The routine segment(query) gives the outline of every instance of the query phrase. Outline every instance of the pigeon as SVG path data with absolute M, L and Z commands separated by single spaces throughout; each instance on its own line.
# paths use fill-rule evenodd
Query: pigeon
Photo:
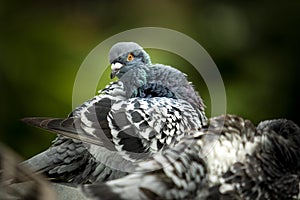
M 120 199 L 234 199 L 289 199 L 296 198 L 299 193 L 299 172 L 300 136 L 299 127 L 292 121 L 283 119 L 263 121 L 256 127 L 249 121 L 235 115 L 224 115 L 210 118 L 207 126 L 191 135 L 186 135 L 176 146 L 171 146 L 161 154 L 155 156 L 150 160 L 140 162 L 136 164 L 136 171 L 124 177 L 102 183 L 97 183 L 81 186 L 82 191 L 88 198 L 97 200 Z
M 77 184 L 106 181 L 122 177 L 128 174 L 136 161 L 148 159 L 156 153 L 176 144 L 189 132 L 183 130 L 197 130 L 206 124 L 207 119 L 204 112 L 205 107 L 200 96 L 191 83 L 187 79 L 185 74 L 173 67 L 160 64 L 152 64 L 149 56 L 142 47 L 133 42 L 121 42 L 113 45 L 109 53 L 109 60 L 111 64 L 111 79 L 117 76 L 118 80 L 109 84 L 94 97 L 73 110 L 67 118 L 45 118 L 35 117 L 22 119 L 29 124 L 59 134 L 48 149 L 22 163 L 38 171 L 46 174 L 55 181 L 67 182 Z
M 234 163 L 221 177 L 220 185 L 217 185 L 212 191 L 218 187 L 217 198 L 222 199 L 299 199 L 300 197 L 299 189 L 300 173 L 300 163 L 299 159 L 300 155 L 300 127 L 291 120 L 283 119 L 276 119 L 274 120 L 267 120 L 260 123 L 257 127 L 257 133 L 259 138 L 260 138 L 254 151 L 250 154 L 246 154 L 245 160 Z M 214 199 L 217 197 L 213 195 L 210 199 Z

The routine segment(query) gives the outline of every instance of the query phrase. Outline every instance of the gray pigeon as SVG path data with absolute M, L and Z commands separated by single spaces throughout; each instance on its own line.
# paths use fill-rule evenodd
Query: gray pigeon
M 57 181 L 76 183 L 82 183 L 110 180 L 126 175 L 124 168 L 129 170 L 132 162 L 149 158 L 153 154 L 178 143 L 183 136 L 187 134 L 186 130 L 196 130 L 202 127 L 206 122 L 202 100 L 191 84 L 186 80 L 186 75 L 174 68 L 159 64 L 152 64 L 148 54 L 138 44 L 131 42 L 121 42 L 114 45 L 109 52 L 109 60 L 111 64 L 111 78 L 117 76 L 119 80 L 110 84 L 96 96 L 75 109 L 67 118 L 26 118 L 22 120 L 27 123 L 60 134 L 53 142 L 50 148 L 22 163 L 31 166 L 34 170 L 43 172 Z
M 210 126 L 204 127 L 193 135 L 184 137 L 177 145 L 154 157 L 150 160 L 138 163 L 136 167 L 137 171 L 122 178 L 106 182 L 82 186 L 82 190 L 87 197 L 98 200 L 119 199 L 289 199 L 297 197 L 299 193 L 299 183 L 300 129 L 294 122 L 282 119 L 261 122 L 257 128 L 249 121 L 233 115 L 210 118 L 209 122 Z

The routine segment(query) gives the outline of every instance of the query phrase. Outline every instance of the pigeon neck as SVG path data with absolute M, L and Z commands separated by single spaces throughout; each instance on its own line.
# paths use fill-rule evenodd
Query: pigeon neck
M 126 92 L 126 95 L 127 97 L 136 96 L 137 90 L 142 86 L 146 84 L 148 80 L 149 70 L 148 66 L 144 65 L 140 65 L 140 66 L 133 70 L 131 70 L 124 74 L 120 79 L 120 81 L 124 84 L 124 88 Z

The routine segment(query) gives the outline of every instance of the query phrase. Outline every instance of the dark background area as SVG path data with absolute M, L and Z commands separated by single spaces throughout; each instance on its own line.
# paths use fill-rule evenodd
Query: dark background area
M 76 74 L 83 60 L 94 47 L 110 36 L 129 29 L 149 26 L 170 28 L 188 35 L 200 43 L 209 53 L 217 65 L 222 75 L 227 93 L 227 113 L 234 113 L 249 119 L 256 124 L 262 120 L 276 118 L 290 118 L 299 124 L 300 120 L 298 112 L 300 99 L 299 90 L 300 16 L 300 1 L 230 1 L 226 2 L 216 1 L 181 1 L 177 0 L 127 1 L 7 1 L 0 1 L 0 21 L 1 25 L 0 38 L 0 83 L 1 99 L 0 140 L 11 147 L 25 158 L 31 156 L 48 147 L 55 135 L 46 132 L 21 123 L 19 119 L 30 116 L 43 116 L 64 117 L 72 110 L 72 89 Z M 153 60 L 172 65 L 176 67 L 185 62 L 175 56 L 162 52 L 149 51 Z M 198 90 L 205 89 L 201 92 L 209 111 L 210 101 L 205 86 L 199 84 L 196 77 L 190 75 Z

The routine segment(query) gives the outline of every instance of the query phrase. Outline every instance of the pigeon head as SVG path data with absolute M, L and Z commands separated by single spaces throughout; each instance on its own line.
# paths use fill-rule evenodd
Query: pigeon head
M 274 119 L 272 120 L 267 120 L 260 122 L 257 128 L 262 130 L 265 129 L 273 130 L 275 132 L 279 135 L 286 139 L 290 139 L 292 137 L 297 136 L 298 139 L 300 135 L 300 129 L 297 124 L 290 120 L 284 119 Z M 299 143 L 300 145 L 300 140 Z
M 267 120 L 260 123 L 257 127 L 258 131 L 259 130 L 265 131 L 265 136 L 268 138 L 269 142 L 264 142 L 263 147 L 276 156 L 277 163 L 281 163 L 281 168 L 283 165 L 285 170 L 292 170 L 292 171 L 296 170 L 299 175 L 300 173 L 300 169 L 299 171 L 300 163 L 299 159 L 300 155 L 300 129 L 297 124 L 290 120 L 284 119 L 276 119 L 272 120 Z
M 151 64 L 150 58 L 148 54 L 144 51 L 142 47 L 137 44 L 133 42 L 120 42 L 112 46 L 109 53 L 109 61 L 111 64 L 111 78 L 114 78 L 116 75 L 119 79 L 120 78 L 128 71 L 138 67 L 141 65 L 144 65 Z

